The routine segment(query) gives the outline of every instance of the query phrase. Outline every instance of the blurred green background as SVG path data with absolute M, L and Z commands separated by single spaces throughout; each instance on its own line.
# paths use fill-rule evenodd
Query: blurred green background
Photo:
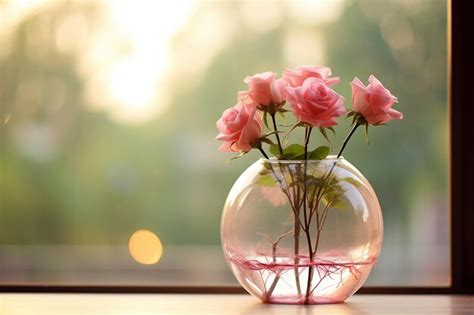
M 447 3 L 441 0 L 240 1 L 24 1 L 2 0 L 0 4 L 0 265 L 4 274 L 13 265 L 6 254 L 37 246 L 124 246 L 135 229 L 147 228 L 158 234 L 166 248 L 207 247 L 219 251 L 219 224 L 222 207 L 229 189 L 239 174 L 259 156 L 255 152 L 225 166 L 228 155 L 217 151 L 215 122 L 224 109 L 235 104 L 237 91 L 245 89 L 243 77 L 268 70 L 281 74 L 285 68 L 304 64 L 329 65 L 342 82 L 334 88 L 346 98 L 346 107 L 350 107 L 350 82 L 356 75 L 364 82 L 373 73 L 400 99 L 395 108 L 405 114 L 404 120 L 371 129 L 369 147 L 361 131 L 354 137 L 344 155 L 366 175 L 378 194 L 385 219 L 385 246 L 372 284 L 448 285 L 449 278 L 447 47 Z M 341 121 L 334 147 L 338 148 L 349 128 L 348 121 Z M 19 270 L 23 279 L 28 282 L 28 272 Z M 313 137 L 314 145 L 322 139 Z M 203 259 L 197 250 L 196 260 Z

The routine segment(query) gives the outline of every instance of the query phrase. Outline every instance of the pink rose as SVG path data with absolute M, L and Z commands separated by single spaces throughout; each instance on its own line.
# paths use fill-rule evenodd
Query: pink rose
M 375 76 L 371 75 L 369 78 L 369 83 L 366 87 L 357 77 L 351 82 L 352 92 L 352 100 L 353 110 L 363 115 L 366 120 L 369 124 L 376 125 L 388 122 L 392 119 L 403 119 L 403 114 L 391 108 L 394 103 L 398 102 L 397 98 L 390 93 Z
M 248 86 L 248 97 L 255 102 L 257 107 L 266 106 L 270 105 L 271 102 L 278 104 L 285 100 L 284 89 L 287 85 L 287 81 L 280 79 L 276 81 L 276 74 L 272 72 L 265 72 L 257 74 L 245 78 L 244 81 Z
M 332 75 L 331 68 L 322 66 L 317 67 L 313 66 L 301 66 L 295 69 L 297 70 L 288 69 L 283 73 L 283 77 L 292 87 L 296 87 L 301 86 L 306 79 L 312 77 L 320 79 L 324 81 L 328 86 L 339 83 L 340 81 L 339 77 L 329 77 Z
M 247 152 L 250 151 L 262 136 L 263 130 L 262 122 L 260 116 L 256 114 L 256 107 L 250 104 L 238 103 L 237 105 L 224 111 L 221 118 L 217 121 L 216 126 L 220 133 L 217 135 L 216 139 L 224 142 L 219 148 L 220 151 L 225 151 L 236 152 L 243 151 Z
M 307 78 L 301 87 L 286 87 L 287 99 L 290 103 L 294 115 L 301 121 L 309 124 L 315 127 L 329 127 L 337 124 L 336 118 L 347 113 L 343 105 L 344 99 L 327 85 L 323 80 L 316 78 Z
M 249 105 L 253 105 L 255 102 L 250 98 L 249 93 L 248 91 L 238 91 L 238 98 L 237 102 Z

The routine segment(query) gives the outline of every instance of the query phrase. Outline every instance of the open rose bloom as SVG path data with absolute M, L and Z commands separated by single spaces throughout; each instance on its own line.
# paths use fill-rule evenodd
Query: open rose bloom
M 294 70 L 292 69 L 287 69 L 283 74 L 283 78 L 287 81 L 290 86 L 295 87 L 303 85 L 304 81 L 309 78 L 315 78 L 323 80 L 328 86 L 339 83 L 341 78 L 337 77 L 331 77 L 332 73 L 331 69 L 328 67 L 301 66 L 300 66 Z
M 249 89 L 248 92 L 239 93 L 242 96 L 248 96 L 247 101 L 253 102 L 256 107 L 264 108 L 272 103 L 278 104 L 285 101 L 284 93 L 284 89 L 288 84 L 286 80 L 280 79 L 276 80 L 276 74 L 272 72 L 264 72 L 247 77 L 243 80 L 247 84 Z
M 263 130 L 262 126 L 262 122 L 260 118 L 256 113 L 256 108 L 250 104 L 238 103 L 237 105 L 224 111 L 221 118 L 216 123 L 217 128 L 220 132 L 215 139 L 225 141 L 218 150 L 223 151 L 238 152 L 241 151 L 246 152 L 250 151 L 259 140 L 262 135 Z
M 383 124 L 393 119 L 403 119 L 403 114 L 391 108 L 399 100 L 391 94 L 389 90 L 385 88 L 379 80 L 375 76 L 371 75 L 369 78 L 369 83 L 366 87 L 357 77 L 351 82 L 352 92 L 352 98 L 353 110 L 361 114 L 369 124 L 376 125 Z
M 308 124 L 314 127 L 329 127 L 337 124 L 336 119 L 346 113 L 344 106 L 344 99 L 327 85 L 323 80 L 312 77 L 305 80 L 302 86 L 294 88 L 295 87 L 287 87 L 286 90 L 287 98 L 294 114 L 300 121 Z

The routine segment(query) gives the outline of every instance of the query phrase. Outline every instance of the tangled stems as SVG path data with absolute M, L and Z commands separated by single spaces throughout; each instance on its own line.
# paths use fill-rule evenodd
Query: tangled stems
M 300 206 L 297 201 L 292 202 L 295 204 L 291 203 L 290 193 L 285 193 L 290 202 L 291 207 L 292 206 L 294 217 L 294 227 L 293 231 L 294 241 L 294 260 L 295 266 L 294 270 L 295 274 L 295 281 L 297 289 L 298 295 L 302 294 L 301 293 L 301 289 L 299 277 L 299 272 L 298 268 L 299 260 L 299 246 L 300 228 L 301 224 L 299 216 L 300 210 Z M 277 127 L 275 113 L 272 113 L 271 115 L 275 136 L 277 141 L 280 154 L 283 154 L 283 150 Z M 279 276 L 277 275 L 267 293 L 267 299 L 270 297 L 277 284 L 279 280 Z M 293 195 L 299 200 L 299 192 L 297 197 L 296 190 L 293 190 Z M 268 159 L 264 151 L 260 148 L 261 153 Z M 277 252 L 276 251 L 276 243 L 273 249 L 273 253 Z M 291 175 L 290 168 L 288 170 Z M 293 176 L 291 176 L 293 181 Z M 282 168 L 282 165 L 279 166 Z
M 313 251 L 311 243 L 311 238 L 309 235 L 309 226 L 311 219 L 311 215 L 306 229 L 308 241 L 309 252 L 310 258 L 311 262 L 318 249 L 322 228 L 326 220 L 328 212 L 330 207 L 331 201 L 329 201 L 322 214 L 320 218 L 319 209 L 319 204 L 324 194 L 324 192 L 321 193 L 321 187 L 317 193 L 316 208 L 317 229 L 316 236 L 316 243 Z M 337 159 L 339 159 L 347 144 L 350 139 L 360 125 L 361 125 L 358 120 L 348 134 L 345 139 L 337 155 Z M 306 305 L 309 301 L 309 297 L 313 290 L 311 290 L 311 283 L 314 271 L 314 267 L 315 266 L 311 265 L 308 272 L 308 279 L 305 300 Z M 326 179 L 330 178 L 336 164 L 337 164 L 337 160 L 336 160 L 328 173 L 325 177 Z M 305 143 L 305 166 L 307 162 L 307 146 Z M 306 179 L 305 184 L 304 197 L 306 201 Z M 328 181 L 324 189 L 326 189 L 329 184 Z M 305 168 L 305 177 L 306 175 L 306 166 Z M 306 203 L 305 205 L 305 213 L 306 211 Z M 308 137 L 309 139 L 309 132 Z
M 294 170 L 285 165 L 280 164 L 280 171 L 284 172 L 284 167 L 289 173 L 290 178 L 286 179 L 299 185 L 289 185 L 283 182 L 285 175 L 279 181 L 280 187 L 287 197 L 290 203 L 294 216 L 294 225 L 292 233 L 294 237 L 294 263 L 295 281 L 299 297 L 301 294 L 299 264 L 300 260 L 299 253 L 300 248 L 299 237 L 302 230 L 305 234 L 308 248 L 309 258 L 308 278 L 303 302 L 306 304 L 311 303 L 310 298 L 315 289 L 312 284 L 315 270 L 317 264 L 314 261 L 319 246 L 321 233 L 333 200 L 329 200 L 323 209 L 320 209 L 320 204 L 330 185 L 331 180 L 328 181 L 324 187 L 319 187 L 317 193 L 309 195 L 308 186 L 308 147 L 312 129 L 311 127 L 305 127 L 304 158 L 302 177 L 293 175 Z M 341 156 L 350 139 L 361 124 L 357 122 L 351 129 L 344 141 L 338 153 L 337 158 Z M 273 280 L 269 289 L 266 293 L 266 299 L 269 300 L 280 279 L 280 275 L 278 273 Z M 321 178 L 326 180 L 329 179 L 338 161 L 336 161 L 328 172 Z M 313 214 L 316 218 L 316 234 L 312 231 L 311 227 L 313 219 Z M 276 244 L 273 245 L 273 260 L 276 264 Z M 275 178 L 280 178 L 274 169 L 272 171 Z M 262 154 L 266 153 L 261 150 Z M 300 215 L 304 216 L 301 219 Z M 276 122 L 274 126 L 276 129 Z
M 293 207 L 294 219 L 294 228 L 293 232 L 294 240 L 294 253 L 295 257 L 294 260 L 295 266 L 294 270 L 295 276 L 295 281 L 298 295 L 302 294 L 301 293 L 301 287 L 299 277 L 299 272 L 298 268 L 299 260 L 299 244 L 300 230 L 299 207 Z M 280 154 L 283 154 L 283 150 L 277 128 L 275 114 L 274 112 L 271 116 L 274 130 Z M 291 170 L 290 173 L 291 175 Z

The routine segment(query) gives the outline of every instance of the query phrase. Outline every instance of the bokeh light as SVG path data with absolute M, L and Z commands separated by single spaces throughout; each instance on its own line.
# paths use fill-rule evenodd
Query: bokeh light
M 163 249 L 162 244 L 158 236 L 154 233 L 148 230 L 136 230 L 131 236 L 129 240 L 129 251 L 134 260 L 142 264 L 148 265 L 157 263 L 160 259 L 163 253 Z

